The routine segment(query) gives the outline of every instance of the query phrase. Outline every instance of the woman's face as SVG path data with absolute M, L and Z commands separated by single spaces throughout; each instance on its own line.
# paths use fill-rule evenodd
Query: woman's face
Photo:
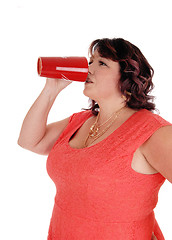
M 120 66 L 118 62 L 115 62 L 109 59 L 104 58 L 100 56 L 97 50 L 95 50 L 94 54 L 90 59 L 89 66 L 88 79 L 86 80 L 91 81 L 91 83 L 86 81 L 85 83 L 85 87 L 83 93 L 94 101 L 99 102 L 98 100 L 100 100 L 117 97 L 120 96 L 121 98 L 121 93 L 118 86 L 118 83 L 120 79 L 121 74 L 120 73 Z

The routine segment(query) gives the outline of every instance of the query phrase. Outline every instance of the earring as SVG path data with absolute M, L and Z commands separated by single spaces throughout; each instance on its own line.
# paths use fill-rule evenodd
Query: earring
M 131 96 L 133 94 L 125 90 L 124 92 L 129 95 Z
M 125 102 L 127 99 L 127 103 L 129 100 L 128 98 L 128 101 L 126 96 L 122 94 L 122 98 L 123 98 Z M 129 96 L 133 95 L 129 92 L 125 90 L 124 93 L 127 95 L 131 95 Z
M 126 96 L 122 95 L 122 97 L 124 100 L 125 102 L 127 100 Z

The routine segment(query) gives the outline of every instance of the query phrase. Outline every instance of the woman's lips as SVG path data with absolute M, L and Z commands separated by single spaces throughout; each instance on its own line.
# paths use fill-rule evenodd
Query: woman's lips
M 91 78 L 87 78 L 85 82 L 86 83 L 94 83 L 89 79 Z

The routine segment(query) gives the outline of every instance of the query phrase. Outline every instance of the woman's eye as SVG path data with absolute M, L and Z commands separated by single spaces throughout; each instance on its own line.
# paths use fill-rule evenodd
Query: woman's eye
M 107 66 L 104 62 L 100 61 L 99 62 L 100 65 Z
M 91 65 L 92 63 L 92 61 L 89 61 L 88 65 Z

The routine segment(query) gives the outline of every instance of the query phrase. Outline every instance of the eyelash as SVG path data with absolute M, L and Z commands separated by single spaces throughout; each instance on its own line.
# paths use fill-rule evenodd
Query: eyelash
M 99 64 L 102 65 L 107 66 L 104 62 L 100 61 L 99 60 Z
M 107 66 L 104 62 L 100 61 L 99 60 L 99 64 L 105 66 Z M 91 61 L 87 64 L 91 65 L 93 62 L 94 61 Z

